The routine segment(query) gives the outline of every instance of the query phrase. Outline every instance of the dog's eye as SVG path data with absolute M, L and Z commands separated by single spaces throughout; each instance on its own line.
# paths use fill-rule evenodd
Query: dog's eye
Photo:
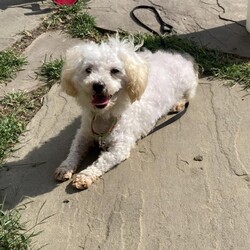
M 85 70 L 86 73 L 90 74 L 92 72 L 92 68 L 91 67 L 87 67 Z
M 113 68 L 112 70 L 111 68 L 111 72 L 110 70 L 111 74 L 116 74 L 120 73 L 120 70 L 116 69 L 118 68 Z

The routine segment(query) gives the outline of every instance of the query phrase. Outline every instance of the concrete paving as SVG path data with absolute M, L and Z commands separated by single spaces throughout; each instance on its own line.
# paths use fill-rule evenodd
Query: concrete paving
M 6 93 L 11 93 L 17 91 L 31 91 L 39 87 L 44 84 L 38 76 L 39 69 L 44 62 L 48 62 L 55 59 L 61 58 L 65 55 L 65 51 L 69 48 L 81 42 L 80 40 L 71 38 L 70 36 L 60 31 L 54 31 L 52 32 L 47 32 L 41 35 L 36 39 L 32 43 L 24 52 L 23 55 L 27 61 L 27 65 L 24 66 L 21 71 L 17 72 L 16 78 L 12 81 L 6 85 L 0 85 L 0 100 Z
M 9 47 L 15 42 L 21 38 L 22 32 L 27 31 L 34 29 L 39 26 L 43 18 L 45 17 L 47 13 L 51 11 L 51 2 L 47 1 L 37 0 L 31 1 L 33 0 L 0 0 L 0 25 L 1 23 L 0 30 L 1 30 L 0 35 L 0 51 Z
M 11 208 L 29 201 L 21 218 L 31 226 L 47 217 L 53 215 L 34 229 L 44 231 L 34 239 L 34 248 L 47 244 L 44 248 L 49 250 L 70 249 L 86 249 L 90 250 L 101 249 L 123 250 L 184 249 L 237 249 L 248 250 L 250 243 L 250 209 L 249 205 L 250 189 L 249 165 L 250 137 L 249 129 L 250 119 L 249 112 L 250 96 L 237 85 L 233 88 L 225 87 L 222 82 L 200 79 L 198 91 L 187 112 L 181 119 L 167 127 L 139 141 L 130 158 L 106 174 L 87 190 L 79 192 L 72 188 L 69 181 L 59 184 L 53 180 L 53 173 L 55 169 L 66 156 L 75 133 L 80 123 L 80 110 L 73 100 L 60 91 L 60 87 L 55 85 L 45 98 L 43 106 L 29 124 L 27 131 L 20 139 L 16 152 L 8 160 L 8 168 L 0 173 L 0 200 L 6 195 L 6 205 Z M 91 11 L 100 10 L 95 14 L 99 24 L 106 28 L 122 28 L 134 31 L 138 26 L 120 26 L 120 24 L 126 25 L 125 8 L 132 6 L 129 0 L 126 5 L 111 0 L 108 2 L 90 1 Z M 25 51 L 28 56 L 42 58 L 42 52 L 53 55 L 55 46 L 48 46 L 51 37 L 44 34 Z M 184 19 L 184 14 L 192 11 L 193 18 L 199 6 L 190 1 L 180 1 L 170 8 L 162 7 L 159 1 L 153 1 L 154 5 L 164 13 L 181 13 Z M 223 2 L 225 10 L 234 9 L 234 15 L 239 15 L 239 21 L 244 19 L 242 12 L 245 3 Z M 98 156 L 95 150 L 88 155 L 82 166 L 83 169 Z M 199 11 L 218 8 L 216 1 L 207 2 L 206 6 Z M 248 52 L 248 45 L 240 43 L 236 50 Z M 241 26 L 237 27 L 248 40 L 250 36 Z M 133 1 L 133 4 L 149 4 L 149 1 Z M 102 19 L 101 10 L 111 18 Z M 193 157 L 203 156 L 203 161 L 195 161 Z M 119 18 L 109 10 L 119 10 Z M 199 14 L 207 20 L 207 11 Z M 224 38 L 230 49 L 234 46 Z M 185 27 L 189 26 L 190 19 L 186 19 Z M 47 42 L 39 43 L 45 35 Z M 68 46 L 73 42 L 64 42 Z

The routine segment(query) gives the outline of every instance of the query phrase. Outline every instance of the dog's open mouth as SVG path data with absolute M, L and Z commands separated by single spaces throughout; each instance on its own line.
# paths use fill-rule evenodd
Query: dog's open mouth
M 107 96 L 102 94 L 97 94 L 93 95 L 93 98 L 92 103 L 96 108 L 101 109 L 105 108 L 108 104 L 111 98 L 111 96 Z

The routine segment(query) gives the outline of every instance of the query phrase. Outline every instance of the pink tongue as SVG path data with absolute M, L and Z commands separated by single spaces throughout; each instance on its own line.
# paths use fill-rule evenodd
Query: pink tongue
M 92 103 L 92 104 L 97 105 L 104 105 L 108 104 L 109 100 L 109 98 L 105 96 L 99 95 L 95 95 L 93 100 Z

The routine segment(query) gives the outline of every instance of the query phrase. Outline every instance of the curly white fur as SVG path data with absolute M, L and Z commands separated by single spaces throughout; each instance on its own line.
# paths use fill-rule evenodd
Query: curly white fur
M 62 181 L 70 179 L 77 169 L 81 160 L 87 153 L 89 148 L 98 138 L 91 129 L 91 125 L 99 133 L 109 130 L 112 125 L 111 121 L 114 117 L 118 119 L 117 123 L 110 133 L 106 134 L 105 143 L 107 150 L 103 150 L 98 159 L 91 165 L 73 177 L 72 185 L 79 189 L 87 188 L 93 181 L 118 164 L 129 157 L 131 149 L 139 138 L 147 135 L 155 125 L 158 119 L 167 114 L 173 106 L 184 99 L 188 100 L 195 95 L 198 77 L 191 56 L 159 51 L 153 54 L 149 51 L 136 52 L 136 48 L 131 41 L 122 41 L 117 38 L 110 38 L 108 42 L 99 44 L 92 42 L 76 46 L 67 51 L 65 64 L 62 73 L 61 85 L 63 90 L 70 95 L 75 97 L 78 103 L 82 108 L 82 122 L 71 147 L 69 155 L 55 171 L 55 178 Z M 102 84 L 101 89 L 95 89 L 94 84 L 99 88 Z M 96 117 L 93 123 L 93 116 Z

